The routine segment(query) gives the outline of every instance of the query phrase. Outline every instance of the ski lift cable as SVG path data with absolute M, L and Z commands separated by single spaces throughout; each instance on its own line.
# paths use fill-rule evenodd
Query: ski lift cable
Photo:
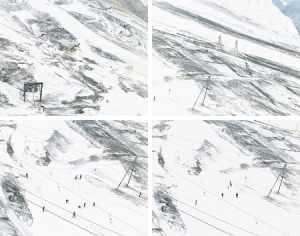
M 183 145 L 181 144 L 176 143 L 168 140 L 164 140 L 164 141 L 178 145 L 192 150 L 194 151 L 198 151 L 197 150 Z M 222 159 L 235 163 L 240 164 L 242 163 L 230 160 L 227 159 L 213 154 L 209 154 L 212 156 Z M 280 163 L 275 163 L 280 165 L 284 164 L 293 165 L 291 164 L 296 165 L 300 165 L 300 163 L 287 163 L 281 162 L 283 163 L 278 162 Z M 255 157 L 257 156 L 249 155 L 244 155 L 247 156 L 251 157 Z M 259 170 L 264 171 L 264 170 L 259 169 Z
M 242 209 L 227 201 L 221 198 L 212 192 L 192 181 L 170 168 L 165 166 L 165 168 L 175 173 L 186 180 L 203 189 L 217 198 L 228 204 L 237 209 L 254 218 L 258 220 L 272 228 L 281 233 L 288 236 L 287 234 L 274 227 L 267 223 L 255 216 Z M 156 161 L 154 158 L 152 159 Z
M 74 213 L 70 211 L 55 204 L 49 201 L 34 194 L 24 189 L 22 190 L 30 194 L 35 196 L 36 197 L 41 199 L 59 208 L 70 213 Z M 105 229 L 114 233 L 118 235 L 124 236 L 120 234 L 107 228 L 92 221 L 80 216 L 77 214 L 76 213 L 76 217 L 78 217 L 90 222 Z
M 97 234 L 93 233 L 90 231 L 78 225 L 73 223 L 58 215 L 46 209 L 44 210 L 56 216 L 57 217 L 58 217 L 63 220 L 68 222 L 69 223 L 78 227 L 87 232 L 96 236 L 98 236 Z M 44 208 L 31 201 L 26 198 L 25 197 L 26 201 L 27 201 L 33 204 L 38 207 L 42 208 Z
M 199 143 L 201 142 L 185 138 L 183 138 L 175 135 L 169 134 L 165 134 L 171 136 L 185 140 L 190 141 L 195 143 Z M 220 147 L 216 146 L 217 148 L 226 150 L 232 152 L 241 153 L 240 151 L 236 151 Z M 244 154 L 246 156 L 250 156 L 255 157 L 257 156 Z M 293 151 L 287 150 L 285 151 L 296 152 L 300 152 L 300 151 Z M 281 149 L 284 150 L 286 149 Z
M 233 161 L 222 157 L 211 154 L 210 154 L 211 156 L 226 160 L 230 162 L 236 163 L 237 164 L 242 164 L 239 162 Z M 198 151 L 194 149 L 180 144 L 176 143 L 166 140 L 164 141 L 168 142 L 184 147 L 190 149 L 194 151 Z M 271 172 L 260 169 L 257 169 L 260 171 L 267 172 L 265 173 L 269 173 Z M 280 164 L 289 164 L 287 163 L 277 163 Z
M 27 126 L 22 124 L 17 124 L 21 126 L 22 126 L 36 130 L 38 130 L 38 131 L 50 134 L 53 134 L 50 132 L 44 131 L 42 130 Z M 78 142 L 85 144 L 86 144 L 88 143 L 84 143 L 84 142 L 69 138 L 70 140 Z M 130 141 L 126 141 L 126 142 L 130 142 L 144 145 L 145 144 Z M 106 137 L 105 140 L 108 140 Z M 109 139 L 112 140 L 114 139 Z
M 177 208 L 178 210 L 188 215 L 193 218 L 194 218 L 199 221 L 201 221 L 201 222 L 210 226 L 226 234 L 232 235 L 232 236 L 234 235 L 221 229 L 217 227 L 202 220 L 182 210 L 178 208 Z M 158 200 L 160 199 L 157 198 L 153 195 L 154 198 Z
M 257 234 L 250 232 L 242 228 L 232 224 L 223 220 L 212 215 L 200 210 L 193 207 L 173 197 L 171 198 L 178 202 L 180 202 L 180 203 L 189 207 L 202 213 L 218 220 L 225 223 L 230 225 L 234 227 L 244 231 L 250 234 L 258 236 Z M 155 197 L 154 194 L 153 197 Z
M 17 157 L 14 157 L 19 160 L 23 163 L 24 163 L 47 178 L 63 187 L 75 195 L 88 202 L 92 204 L 92 202 L 88 200 L 71 190 L 55 180 L 48 176 L 43 173 L 30 165 L 23 160 Z M 106 213 L 111 215 L 115 218 L 121 222 L 125 224 L 131 228 L 139 232 L 144 235 L 147 235 L 134 227 L 125 222 L 119 218 L 115 216 L 107 211 L 103 209 L 98 206 L 95 207 Z M 2 149 L 2 150 L 6 151 L 5 149 L 1 147 Z

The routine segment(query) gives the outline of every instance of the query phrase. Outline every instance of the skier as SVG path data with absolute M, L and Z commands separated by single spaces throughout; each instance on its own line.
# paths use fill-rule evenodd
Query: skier
M 95 201 L 93 204 L 94 208 L 95 206 Z
M 141 192 L 140 191 L 139 198 L 141 196 Z
M 82 178 L 81 174 L 80 176 L 80 180 Z
M 197 205 L 197 199 L 195 202 L 195 205 Z
M 28 173 L 26 173 L 26 178 L 28 178 Z
M 170 88 L 169 91 L 169 95 L 171 91 L 171 90 Z
M 96 167 L 95 170 L 96 172 Z
M 245 178 L 245 183 L 247 179 L 247 175 Z
M 78 206 L 79 209 L 81 209 L 81 206 Z
M 76 214 L 74 210 L 73 215 L 73 217 L 76 217 Z
M 232 183 L 230 179 L 230 185 L 232 188 Z
M 112 223 L 112 219 L 110 215 L 109 214 L 110 223 Z
M 86 207 L 86 203 L 84 203 L 84 207 Z
M 204 196 L 206 196 L 205 191 L 204 192 Z
M 106 103 L 109 103 L 109 100 L 107 98 Z
M 236 193 L 236 198 L 238 198 L 238 193 Z
M 75 175 L 75 181 L 77 177 Z
M 154 97 L 154 102 L 155 100 L 155 95 Z
M 222 196 L 223 199 L 223 195 L 224 195 L 223 193 L 221 194 Z
M 43 213 L 45 209 L 45 206 L 43 206 Z
M 69 201 L 68 198 L 67 200 L 66 198 L 66 205 Z

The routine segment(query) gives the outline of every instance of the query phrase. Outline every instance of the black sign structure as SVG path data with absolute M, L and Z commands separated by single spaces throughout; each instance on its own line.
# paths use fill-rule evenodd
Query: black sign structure
M 24 100 L 25 102 L 26 92 L 29 92 L 34 93 L 38 92 L 39 89 L 40 91 L 40 101 L 42 101 L 42 92 L 43 84 L 42 82 L 40 83 L 24 83 Z

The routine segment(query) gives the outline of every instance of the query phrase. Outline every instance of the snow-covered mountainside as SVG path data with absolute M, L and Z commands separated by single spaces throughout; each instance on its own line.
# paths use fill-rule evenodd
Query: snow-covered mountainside
M 148 26 L 147 22 L 148 12 L 148 7 L 138 0 L 131 1 L 117 0 L 55 0 L 1 0 L 0 6 L 0 113 L 6 115 L 146 115 L 148 91 L 147 76 Z M 35 85 L 27 90 L 24 102 L 24 83 L 43 83 L 42 94 L 42 101 L 40 101 L 39 88 Z M 44 112 L 40 107 L 44 105 Z M 129 66 L 133 66 L 132 71 Z
M 229 10 L 244 16 L 262 24 L 269 28 L 276 30 L 280 32 L 286 33 L 294 35 L 299 35 L 295 27 L 290 18 L 282 14 L 278 8 L 273 4 L 272 0 L 212 0 L 212 1 Z
M 296 28 L 298 32 L 299 35 L 300 33 L 300 0 L 287 0 L 283 1 L 279 0 L 273 0 L 274 5 L 278 7 L 284 15 L 285 15 L 291 19 Z
M 153 235 L 159 236 L 230 235 L 252 235 L 263 236 L 267 235 L 278 236 L 298 236 L 300 229 L 300 156 L 300 131 L 295 129 L 296 121 L 275 122 L 271 121 L 208 121 L 158 121 L 153 123 L 153 170 L 152 227 Z
M 154 98 L 153 109 L 153 115 L 245 115 L 250 116 L 273 115 L 300 115 L 300 67 L 300 37 L 287 34 L 284 28 L 280 31 L 252 19 L 240 11 L 232 11 L 211 1 L 205 0 L 189 0 L 185 1 L 173 0 L 154 0 L 153 5 L 153 93 Z M 281 19 L 282 15 L 278 9 L 276 14 L 271 11 L 273 18 Z M 256 3 L 258 9 L 267 11 L 268 7 L 258 7 L 258 1 L 246 1 Z M 217 43 L 221 35 L 221 46 Z M 237 41 L 237 51 L 234 50 Z M 265 3 L 272 4 L 267 0 Z
M 0 236 L 19 236 L 88 235 L 113 235 L 135 236 L 147 235 L 148 170 L 147 151 L 148 141 L 147 123 L 128 121 L 0 121 Z M 117 188 L 123 177 L 125 177 L 121 185 Z M 75 217 L 71 216 L 75 210 Z

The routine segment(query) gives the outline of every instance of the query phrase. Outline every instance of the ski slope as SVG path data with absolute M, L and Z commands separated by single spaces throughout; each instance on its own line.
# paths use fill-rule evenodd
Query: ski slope
M 142 122 L 126 121 L 76 121 L 0 121 L 0 181 L 1 185 L 0 196 L 0 235 L 32 236 L 75 235 L 114 235 L 135 236 L 147 235 L 147 199 L 148 193 L 147 124 Z M 128 187 L 127 186 L 131 171 L 128 173 L 117 191 L 116 189 L 133 161 L 138 156 Z M 74 219 L 71 214 L 75 211 L 77 215 Z M 45 212 L 41 209 L 45 205 Z M 77 174 L 79 179 L 74 180 Z
M 115 1 L 97 0 L 99 1 L 77 0 L 56 1 L 50 0 L 35 1 L 31 0 L 20 0 L 16 1 L 6 0 L 0 3 L 0 106 L 0 112 L 4 115 L 35 115 L 39 116 L 52 115 L 82 115 L 87 116 L 104 115 L 147 115 L 147 44 L 148 40 L 147 31 L 147 7 L 137 0 L 133 7 L 127 7 Z M 40 101 L 38 92 L 30 91 L 26 93 L 26 97 L 24 102 L 24 83 L 36 83 L 43 82 L 42 101 Z M 79 45 L 77 52 L 71 52 L 67 48 L 75 45 Z M 134 70 L 130 71 L 125 68 L 132 65 Z M 139 12 L 138 16 L 133 12 Z M 42 111 L 41 106 L 46 108 Z
M 259 19 L 257 14 L 250 19 L 243 14 L 243 10 L 253 8 L 252 1 L 242 1 L 246 4 L 241 11 L 232 11 L 214 2 L 205 0 L 171 1 L 155 0 L 153 5 L 153 95 L 156 99 L 153 103 L 153 115 L 174 115 L 178 116 L 189 115 L 206 116 L 215 115 L 222 116 L 227 115 L 238 116 L 291 116 L 300 114 L 299 92 L 300 64 L 300 51 L 299 36 L 289 32 L 296 28 L 289 22 L 283 29 L 281 23 L 276 27 L 269 27 L 253 19 Z M 278 19 L 287 18 L 278 10 L 271 14 L 266 14 L 271 22 L 275 25 Z M 211 75 L 205 100 L 204 99 L 206 89 L 199 95 Z M 222 40 L 222 47 L 217 44 L 218 38 L 221 34 Z M 235 43 L 238 39 L 238 52 L 234 52 Z M 264 10 L 269 8 L 260 8 Z
M 159 121 L 153 122 L 153 148 L 152 152 L 153 164 L 152 231 L 154 235 L 186 235 L 262 235 L 280 236 L 284 235 L 295 236 L 299 234 L 300 194 L 299 190 L 300 170 L 300 137 L 299 130 L 295 131 L 296 121 L 214 121 Z M 269 197 L 267 197 L 285 163 L 288 163 L 279 194 L 277 193 L 281 179 L 280 177 Z

